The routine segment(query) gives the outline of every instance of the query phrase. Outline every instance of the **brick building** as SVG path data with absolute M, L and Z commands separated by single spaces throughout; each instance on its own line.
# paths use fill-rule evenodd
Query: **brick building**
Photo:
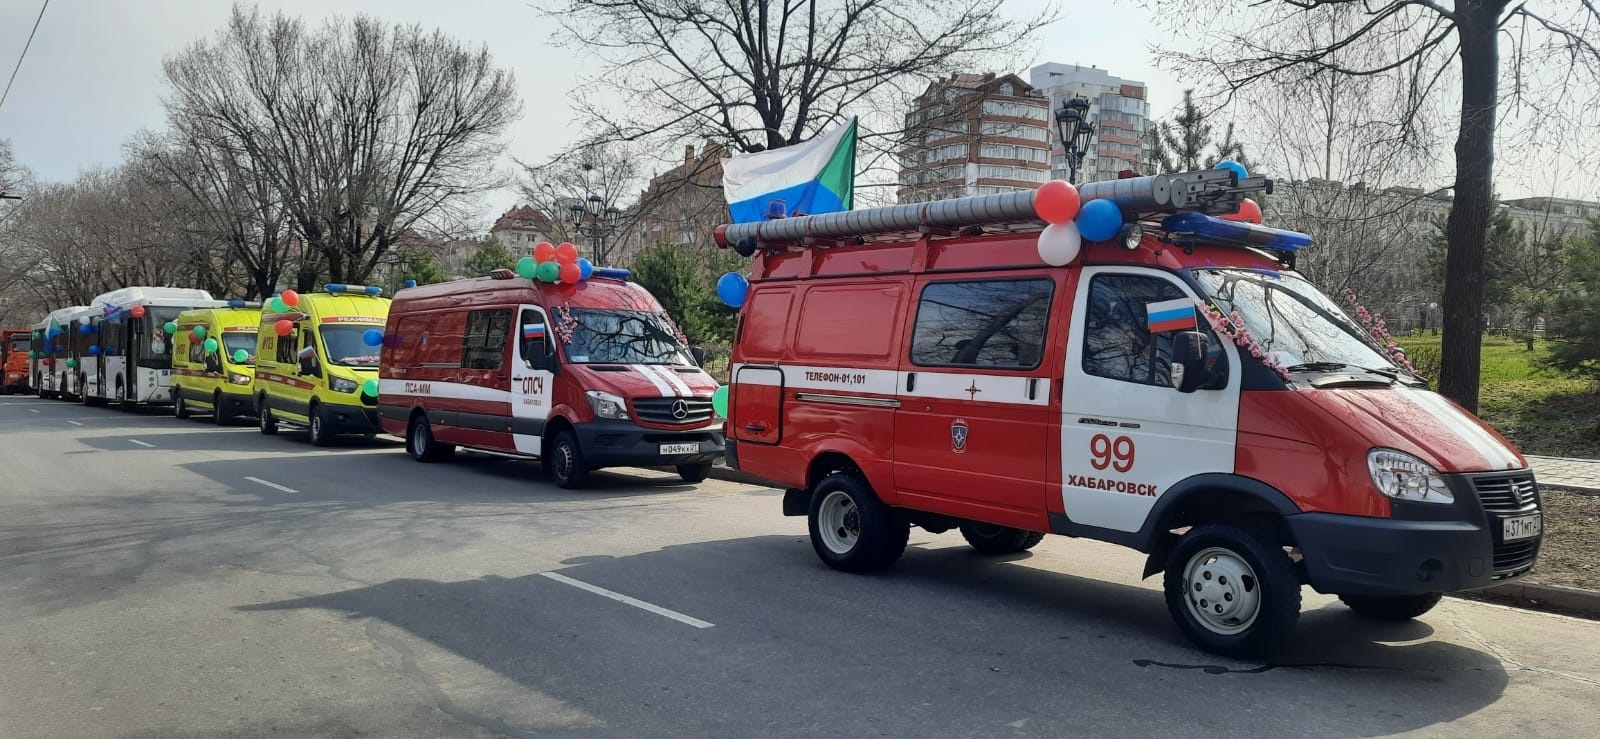
M 1050 103 L 1016 74 L 980 74 L 958 74 L 930 85 L 914 102 L 904 121 L 906 133 L 899 154 L 900 171 L 898 201 L 905 203 L 1034 188 L 1049 178 Z

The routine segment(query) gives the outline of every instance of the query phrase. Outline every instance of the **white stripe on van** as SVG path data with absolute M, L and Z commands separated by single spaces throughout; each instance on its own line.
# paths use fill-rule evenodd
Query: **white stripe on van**
M 780 372 L 740 372 L 744 367 L 760 368 L 765 366 L 740 363 L 729 368 L 734 383 L 773 386 L 782 384 L 785 389 L 817 390 L 897 397 L 912 397 L 1045 406 L 1050 402 L 1051 378 L 971 373 L 945 370 L 918 370 L 905 372 L 876 369 L 847 369 L 834 367 L 783 365 L 777 368 Z M 914 386 L 910 391 L 905 390 L 909 374 L 916 374 Z M 1028 395 L 1029 380 L 1035 380 L 1032 399 Z
M 628 365 L 631 369 L 641 375 L 655 386 L 661 397 L 672 397 L 673 393 L 671 387 L 650 371 L 648 365 Z
M 642 366 L 655 373 L 672 387 L 676 395 L 680 396 L 687 396 L 692 395 L 690 388 L 677 376 L 675 371 L 669 367 L 661 365 L 642 365 Z
M 1490 469 L 1502 469 L 1515 468 L 1517 463 L 1516 457 L 1505 445 L 1482 429 L 1478 422 L 1434 392 L 1401 387 L 1402 395 L 1454 432 L 1481 456 Z

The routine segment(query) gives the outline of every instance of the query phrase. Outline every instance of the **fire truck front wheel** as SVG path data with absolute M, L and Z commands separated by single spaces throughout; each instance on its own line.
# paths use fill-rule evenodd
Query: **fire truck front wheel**
M 1164 580 L 1165 599 L 1170 613 L 1183 632 L 1201 649 L 1226 656 L 1249 659 L 1270 654 L 1292 633 L 1298 619 L 1301 602 L 1301 584 L 1291 561 L 1281 547 L 1249 531 L 1221 523 L 1197 526 L 1182 536 L 1168 557 Z
M 905 551 L 909 533 L 909 523 L 892 509 L 878 500 L 864 480 L 852 473 L 836 473 L 823 479 L 813 491 L 808 516 L 810 539 L 817 554 L 829 567 L 848 572 L 863 573 L 881 570 L 893 564 Z

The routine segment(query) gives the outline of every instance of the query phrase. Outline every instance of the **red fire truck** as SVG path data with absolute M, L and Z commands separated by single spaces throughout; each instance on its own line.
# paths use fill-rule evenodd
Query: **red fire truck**
M 1221 169 L 1087 184 L 1078 193 L 1117 204 L 1126 226 L 1056 268 L 1042 261 L 1034 192 L 1019 192 L 718 227 L 716 241 L 755 259 L 734 342 L 727 447 L 729 465 L 786 487 L 783 514 L 808 516 L 813 549 L 832 568 L 855 572 L 884 569 L 902 555 L 911 525 L 936 533 L 956 528 L 979 553 L 1004 554 L 1032 548 L 1046 532 L 1113 542 L 1148 554 L 1145 577 L 1164 571 L 1166 605 L 1183 632 L 1203 649 L 1236 656 L 1265 655 L 1294 630 L 1304 583 L 1375 619 L 1409 619 L 1427 612 L 1444 593 L 1481 588 L 1528 572 L 1539 551 L 1542 529 L 1540 496 L 1526 461 L 1496 431 L 1429 389 L 1400 356 L 1294 270 L 1295 256 L 1309 236 L 1219 217 L 1239 211 L 1247 193 L 1270 189 L 1272 183 Z
M 546 469 L 561 487 L 582 487 L 591 470 L 612 466 L 674 466 L 686 481 L 699 482 L 709 474 L 713 461 L 723 456 L 723 435 L 711 399 L 719 384 L 699 367 L 700 353 L 688 346 L 649 291 L 627 280 L 627 270 L 601 268 L 577 285 L 540 284 L 500 269 L 488 277 L 404 289 L 393 299 L 382 341 L 378 407 L 384 431 L 406 438 L 409 455 L 425 463 L 449 458 L 457 446 L 495 453 L 543 459 Z

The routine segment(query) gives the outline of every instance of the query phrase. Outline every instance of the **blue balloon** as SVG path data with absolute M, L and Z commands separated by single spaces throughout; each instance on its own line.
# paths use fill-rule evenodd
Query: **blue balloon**
M 1244 179 L 1249 176 L 1246 168 L 1238 162 L 1233 160 L 1224 160 L 1217 163 L 1215 168 L 1220 169 L 1228 169 L 1235 173 L 1237 179 Z
M 375 329 L 369 329 L 363 333 L 363 340 L 366 345 L 375 347 L 379 346 L 383 343 L 384 335 L 382 331 Z
M 1075 221 L 1082 238 L 1091 241 L 1103 241 L 1114 237 L 1123 224 L 1122 214 L 1119 207 L 1110 200 L 1096 199 L 1082 205 Z
M 92 345 L 88 348 L 88 352 L 90 355 L 97 356 L 101 354 L 101 348 L 97 345 Z
M 79 326 L 79 331 L 81 335 L 86 335 L 91 332 L 91 328 L 88 324 L 84 324 Z
M 589 279 L 592 275 L 594 271 L 594 265 L 586 258 L 579 258 L 576 262 L 580 270 L 580 281 Z
M 749 287 L 748 282 L 744 276 L 735 272 L 730 272 L 720 276 L 716 286 L 718 296 L 728 305 L 735 308 L 741 308 L 747 296 Z

